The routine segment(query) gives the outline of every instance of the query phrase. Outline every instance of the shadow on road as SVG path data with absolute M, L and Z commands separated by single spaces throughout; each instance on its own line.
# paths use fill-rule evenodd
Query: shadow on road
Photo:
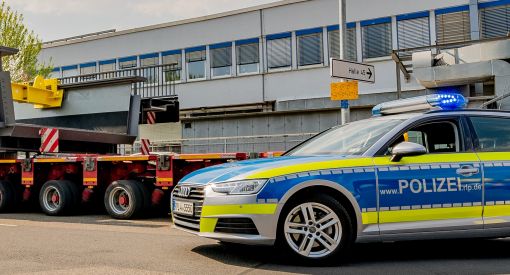
M 474 273 L 493 273 L 499 271 L 510 271 L 510 239 L 496 239 L 492 240 L 449 240 L 362 244 L 355 245 L 349 258 L 336 266 L 321 268 L 309 268 L 282 255 L 274 247 L 259 247 L 223 244 L 198 246 L 193 251 L 199 254 L 226 264 L 273 271 L 281 271 L 307 273 L 325 273 L 342 271 L 361 272 L 369 271 L 379 273 L 398 271 L 397 273 L 408 272 L 414 273 L 419 271 L 428 273 L 442 270 L 446 273 L 461 273 L 465 272 Z M 470 265 L 477 266 L 470 270 Z
M 36 222 L 46 222 L 79 224 L 98 225 L 126 226 L 131 227 L 156 228 L 168 227 L 170 224 L 170 217 L 165 217 L 161 216 L 156 218 L 150 218 L 135 220 L 116 220 L 106 215 L 102 215 L 98 213 L 91 215 L 58 216 L 46 216 L 45 214 L 38 212 L 17 212 L 19 213 L 5 214 L 0 214 L 0 220 L 22 220 Z

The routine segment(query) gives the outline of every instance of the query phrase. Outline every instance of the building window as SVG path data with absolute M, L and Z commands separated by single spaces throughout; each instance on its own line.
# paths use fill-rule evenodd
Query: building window
M 49 73 L 49 78 L 60 78 L 61 74 L 60 76 L 60 68 L 54 68 L 50 74 Z
M 471 39 L 470 34 L 470 27 L 469 6 L 463 6 L 461 7 L 448 8 L 435 11 L 436 15 L 436 24 L 437 44 L 444 44 L 468 41 Z
M 398 45 L 399 49 L 403 49 L 421 47 L 430 45 L 430 31 L 429 12 L 428 11 L 424 12 L 397 16 L 397 23 Z
M 159 67 L 155 67 L 159 64 L 159 54 L 155 53 L 152 54 L 140 55 L 140 64 L 143 69 L 142 72 L 142 76 L 146 78 L 147 78 L 147 83 L 151 84 L 158 83 L 159 81 Z
M 492 6 L 492 2 L 487 3 L 480 3 L 480 25 L 481 37 L 486 39 L 490 38 L 503 37 L 508 36 L 510 32 L 510 5 Z
M 232 72 L 232 42 L 223 43 L 210 46 L 211 68 L 211 76 L 216 77 L 231 76 Z
M 364 59 L 381 57 L 390 55 L 392 50 L 391 20 L 391 18 L 379 18 L 381 19 L 370 20 L 361 22 L 362 30 L 363 57 Z
M 92 74 L 96 73 L 96 62 L 92 62 L 92 63 L 81 64 L 80 67 L 80 75 L 85 75 Z
M 119 69 L 121 70 L 133 68 L 137 67 L 137 57 L 135 56 L 131 56 L 133 57 L 120 58 L 119 61 Z
M 292 64 L 292 60 L 291 33 L 285 33 L 283 34 L 269 35 L 266 37 L 267 41 L 267 50 L 268 68 L 271 69 L 290 68 Z
M 352 22 L 353 23 L 347 23 L 346 39 L 344 47 L 345 47 L 345 54 L 344 59 L 352 61 L 357 61 L 357 50 L 356 27 L 356 23 Z M 338 25 L 328 27 L 328 38 L 329 58 L 340 59 L 340 55 L 339 36 L 340 34 Z
M 182 64 L 182 57 L 181 50 L 176 50 L 174 51 L 162 52 L 162 60 L 163 66 L 164 82 L 177 82 L 181 80 Z
M 70 77 L 77 76 L 79 74 L 78 70 L 78 66 L 76 65 L 72 66 L 70 66 L 62 67 L 62 75 L 65 79 L 65 77 Z
M 324 63 L 323 51 L 322 28 L 313 29 L 298 31 L 296 33 L 297 38 L 298 60 L 298 66 L 302 66 L 317 65 Z
M 259 41 L 258 37 L 253 39 L 241 40 L 236 42 L 236 47 L 238 74 L 243 75 L 241 74 L 259 73 L 259 65 L 260 61 L 259 54 Z
M 206 78 L 205 72 L 206 54 L 206 50 L 205 45 L 201 47 L 193 48 L 186 50 L 186 57 L 188 77 L 189 80 L 197 80 Z
M 114 60 L 109 60 L 99 61 L 99 72 L 106 72 L 115 71 L 116 67 L 116 60 L 112 59 Z

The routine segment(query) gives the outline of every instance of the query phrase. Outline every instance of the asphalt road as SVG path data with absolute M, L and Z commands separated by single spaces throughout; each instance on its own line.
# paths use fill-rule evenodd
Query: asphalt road
M 351 260 L 342 265 L 327 267 L 309 267 L 297 266 L 271 248 L 263 247 L 233 246 L 221 244 L 172 229 L 167 219 L 159 219 L 132 221 L 115 221 L 106 216 L 50 217 L 38 214 L 8 214 L 0 215 L 0 274 L 170 274 L 261 274 L 265 273 L 340 274 L 450 274 L 510 274 L 510 239 L 490 240 L 446 241 L 370 244 L 355 245 Z

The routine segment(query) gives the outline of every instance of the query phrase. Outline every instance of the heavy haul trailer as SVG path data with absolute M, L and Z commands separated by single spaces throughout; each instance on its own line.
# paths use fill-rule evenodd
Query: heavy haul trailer
M 247 154 L 232 154 L 121 156 L 114 155 L 119 144 L 132 144 L 136 138 L 141 105 L 140 97 L 130 91 L 133 84 L 145 79 L 134 76 L 112 78 L 90 77 L 89 81 L 61 85 L 39 78 L 32 84 L 11 84 L 9 72 L 2 72 L 0 65 L 0 212 L 14 211 L 25 203 L 37 202 L 47 215 L 64 215 L 74 213 L 81 208 L 86 209 L 102 203 L 113 218 L 126 219 L 144 215 L 154 210 L 164 210 L 168 208 L 169 194 L 174 184 L 186 174 L 200 168 L 235 160 L 247 159 Z M 58 146 L 59 154 L 39 154 L 41 147 L 51 147 Z M 15 49 L 0 47 L 0 57 L 17 53 Z M 17 158 L 21 151 L 26 157 Z
M 169 194 L 175 183 L 188 173 L 198 169 L 231 161 L 247 159 L 247 154 L 236 153 L 232 154 L 212 154 L 198 155 L 194 154 L 135 156 L 79 155 L 46 156 L 26 159 L 0 159 L 0 213 L 15 209 L 20 203 L 38 200 L 42 211 L 49 215 L 64 215 L 76 213 L 77 210 L 103 203 L 107 211 L 113 218 L 122 219 L 128 219 L 142 216 L 151 213 L 168 210 L 169 204 Z

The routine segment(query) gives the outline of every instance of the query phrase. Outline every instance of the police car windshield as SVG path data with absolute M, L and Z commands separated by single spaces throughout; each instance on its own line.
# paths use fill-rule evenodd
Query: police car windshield
M 338 126 L 322 133 L 301 144 L 284 155 L 291 156 L 329 155 L 361 155 L 365 152 L 383 136 L 399 124 L 406 120 L 404 119 L 388 119 L 377 118 L 359 121 L 347 124 L 343 126 Z

